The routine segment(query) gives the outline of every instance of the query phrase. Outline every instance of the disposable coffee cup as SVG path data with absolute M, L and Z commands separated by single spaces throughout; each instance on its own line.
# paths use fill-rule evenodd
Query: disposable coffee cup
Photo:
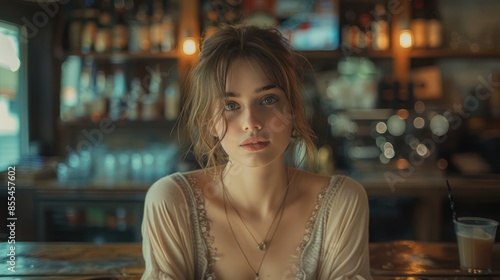
M 474 274 L 484 274 L 491 273 L 492 264 L 493 248 L 498 222 L 490 219 L 477 217 L 462 217 L 457 219 L 459 220 L 454 222 L 456 235 L 458 244 L 460 264 L 461 270 Z

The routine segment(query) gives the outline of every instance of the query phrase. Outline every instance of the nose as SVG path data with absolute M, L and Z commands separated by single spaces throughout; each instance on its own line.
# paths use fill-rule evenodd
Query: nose
M 259 117 L 259 113 L 253 108 L 247 108 L 249 109 L 245 110 L 242 116 L 242 127 L 244 131 L 261 130 L 262 128 L 262 124 Z

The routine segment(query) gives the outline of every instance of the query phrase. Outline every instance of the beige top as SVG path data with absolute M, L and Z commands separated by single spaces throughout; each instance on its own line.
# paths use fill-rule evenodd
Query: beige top
M 210 222 L 205 218 L 204 199 L 200 189 L 193 187 L 197 183 L 193 177 L 176 173 L 161 179 L 152 185 L 146 196 L 142 227 L 143 243 L 143 253 L 146 269 L 141 279 L 215 279 L 215 275 L 210 271 L 216 259 L 216 251 L 212 248 L 213 238 L 210 234 Z M 348 177 L 342 176 L 333 176 L 329 184 L 318 196 L 316 207 L 312 211 L 311 218 L 306 226 L 303 239 L 297 250 L 296 261 L 289 269 L 294 273 L 287 273 L 283 279 L 372 279 L 370 272 L 368 244 L 368 223 L 369 213 L 366 192 L 360 184 Z

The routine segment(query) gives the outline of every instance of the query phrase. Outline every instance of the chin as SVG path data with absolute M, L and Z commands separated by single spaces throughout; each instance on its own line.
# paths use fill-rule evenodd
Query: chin
M 242 161 L 237 161 L 238 163 L 239 164 L 245 167 L 252 168 L 262 168 L 267 167 L 280 160 L 280 157 L 268 157 L 270 156 L 263 157 L 259 155 L 255 154 L 250 156 L 246 158 Z M 283 157 L 281 157 L 281 161 L 283 162 Z

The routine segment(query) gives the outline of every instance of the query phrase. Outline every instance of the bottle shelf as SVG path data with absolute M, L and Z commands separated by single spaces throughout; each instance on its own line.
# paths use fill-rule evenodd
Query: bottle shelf
M 81 127 L 93 127 L 101 125 L 101 121 L 106 121 L 107 126 L 113 125 L 117 127 L 131 128 L 154 127 L 173 127 L 177 124 L 177 120 L 115 120 L 115 121 L 108 119 L 104 119 L 102 120 L 93 121 L 91 120 L 86 120 L 64 121 L 60 121 L 58 125 L 62 127 L 72 128 L 72 127 L 76 128 Z
M 121 62 L 133 60 L 142 60 L 165 59 L 177 59 L 178 55 L 177 51 L 171 51 L 167 52 L 158 52 L 156 53 L 146 52 L 128 53 L 130 52 L 110 53 L 98 53 L 94 52 L 90 53 L 72 52 L 61 52 L 60 57 L 64 59 L 70 56 L 75 56 L 83 58 L 88 58 L 98 60 L 102 60 L 114 62 Z
M 440 49 L 412 49 L 409 54 L 411 58 L 500 58 L 500 51 L 496 50 L 482 51 L 476 52 L 464 50 Z
M 336 59 L 352 57 L 380 58 L 392 58 L 392 53 L 390 50 L 386 51 L 379 51 L 355 49 L 347 49 L 345 50 L 340 49 L 336 50 L 330 50 L 320 51 L 322 50 L 314 51 L 301 51 L 300 53 L 304 56 L 309 59 Z
M 500 51 L 496 50 L 489 50 L 476 52 L 465 50 L 457 50 L 442 48 L 437 49 L 414 49 L 410 50 L 409 55 L 410 58 L 500 58 Z M 336 59 L 344 57 L 387 58 L 393 58 L 393 54 L 391 50 L 383 51 L 378 51 L 362 49 L 347 49 L 345 50 L 340 49 L 336 50 L 329 50 L 307 51 L 301 51 L 299 52 L 307 58 L 316 59 Z

